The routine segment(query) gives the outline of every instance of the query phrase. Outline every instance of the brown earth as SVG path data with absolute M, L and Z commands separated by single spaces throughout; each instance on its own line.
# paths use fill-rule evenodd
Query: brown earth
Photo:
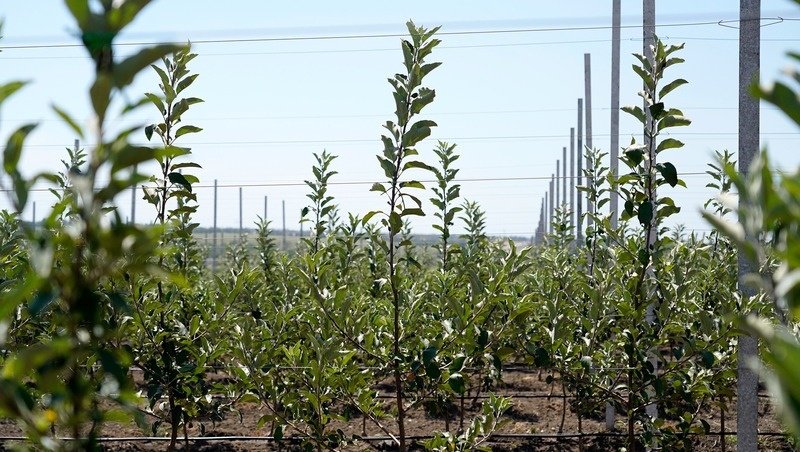
M 607 434 L 601 415 L 580 420 L 570 407 L 570 398 L 560 397 L 560 383 L 557 378 L 551 386 L 545 382 L 547 374 L 528 370 L 516 370 L 504 372 L 503 381 L 494 391 L 499 395 L 512 397 L 513 406 L 504 417 L 510 420 L 486 445 L 498 451 L 564 451 L 579 450 L 592 451 L 616 450 L 624 446 L 624 438 L 619 436 L 601 436 L 592 434 Z M 264 408 L 252 403 L 244 403 L 237 406 L 242 416 L 230 415 L 221 421 L 202 423 L 206 433 L 201 436 L 200 425 L 196 423 L 187 430 L 190 437 L 269 436 L 269 428 L 257 429 L 257 421 L 265 412 Z M 189 441 L 189 450 L 205 452 L 226 451 L 301 450 L 298 442 L 288 440 L 278 444 L 267 439 L 258 441 L 194 440 Z M 721 412 L 706 412 L 704 418 L 717 435 L 697 436 L 694 441 L 694 451 L 735 451 L 735 436 L 727 435 L 723 446 L 721 432 Z M 407 436 L 427 436 L 436 431 L 443 431 L 446 425 L 444 416 L 431 414 L 421 407 L 410 412 L 406 422 Z M 775 416 L 775 407 L 765 392 L 760 399 L 759 416 L 759 433 L 779 433 L 783 431 Z M 167 449 L 168 441 L 115 441 L 104 443 L 106 451 L 157 451 Z M 349 422 L 338 425 L 347 435 L 385 437 L 385 433 L 358 415 Z M 144 432 L 132 424 L 106 423 L 102 435 L 107 438 L 147 437 L 151 432 Z M 784 437 L 764 435 L 760 437 L 760 451 L 789 451 L 793 450 Z M 391 440 L 360 441 L 345 448 L 349 450 L 394 450 Z M 18 437 L 22 433 L 12 421 L 0 419 L 0 437 Z M 479 412 L 481 397 L 474 402 L 470 399 L 465 401 L 465 425 Z M 735 405 L 725 416 L 726 433 L 735 430 Z M 453 432 L 459 428 L 458 407 L 454 405 L 450 411 L 450 427 Z M 625 419 L 617 417 L 617 430 L 611 435 L 618 435 L 625 431 Z M 555 437 L 557 433 L 574 434 L 580 431 L 584 433 L 584 437 Z M 14 441 L 5 441 L 0 450 L 13 445 Z M 389 420 L 384 422 L 391 432 L 395 430 Z M 539 434 L 533 438 L 515 435 Z M 387 409 L 394 400 L 386 398 Z M 166 429 L 161 428 L 158 434 L 167 435 Z M 182 442 L 179 450 L 187 450 Z

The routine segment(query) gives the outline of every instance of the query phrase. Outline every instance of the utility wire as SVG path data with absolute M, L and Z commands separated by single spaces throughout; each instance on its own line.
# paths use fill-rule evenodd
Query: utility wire
M 362 34 L 340 35 L 266 37 L 256 38 L 200 39 L 190 41 L 194 44 L 219 44 L 265 42 L 318 41 L 398 38 L 405 38 L 407 34 L 393 33 L 384 34 Z M 550 32 L 581 31 L 610 30 L 613 26 L 603 25 L 596 26 L 548 27 L 462 31 L 449 32 L 445 31 L 438 32 L 436 36 L 461 36 L 484 35 L 515 34 Z M 0 49 L 8 50 L 25 49 L 40 49 L 73 48 L 83 47 L 83 44 L 75 43 L 62 43 L 60 44 L 26 44 L 2 46 Z M 698 27 L 715 25 L 719 26 L 724 20 L 716 21 L 678 22 L 674 23 L 658 24 L 658 28 Z M 181 42 L 132 41 L 116 43 L 115 46 L 147 46 L 160 44 L 181 43 Z M 642 29 L 642 24 L 621 25 L 619 29 Z M 800 19 L 775 17 L 776 18 L 760 18 L 772 20 L 791 21 Z

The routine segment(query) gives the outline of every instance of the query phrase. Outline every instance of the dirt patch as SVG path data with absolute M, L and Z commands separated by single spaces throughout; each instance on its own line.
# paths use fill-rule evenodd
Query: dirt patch
M 515 370 L 504 373 L 503 382 L 494 390 L 498 395 L 511 396 L 514 404 L 504 417 L 510 420 L 487 445 L 498 451 L 562 451 L 578 450 L 593 451 L 615 450 L 624 445 L 624 438 L 618 436 L 624 429 L 624 418 L 617 416 L 617 432 L 606 432 L 604 423 L 599 417 L 579 419 L 570 406 L 570 399 L 561 397 L 560 384 L 557 377 L 552 385 L 546 383 L 547 374 L 534 371 Z M 229 451 L 300 450 L 299 443 L 286 440 L 279 445 L 269 439 L 238 441 L 234 437 L 267 437 L 270 433 L 268 428 L 257 429 L 257 421 L 265 412 L 264 408 L 255 403 L 244 403 L 236 406 L 242 416 L 230 415 L 220 422 L 203 422 L 205 433 L 201 434 L 200 424 L 195 423 L 188 428 L 189 437 L 231 437 L 231 440 L 191 440 L 189 450 L 204 452 Z M 424 437 L 446 429 L 445 413 L 434 413 L 421 406 L 408 413 L 406 428 L 409 437 Z M 767 394 L 761 394 L 759 412 L 759 431 L 763 433 L 784 431 L 776 419 L 774 406 Z M 104 443 L 105 450 L 122 451 L 154 451 L 165 450 L 168 442 L 160 441 L 117 441 Z M 348 436 L 352 434 L 369 437 L 385 437 L 385 433 L 356 414 L 348 423 L 336 423 Z M 152 432 L 144 432 L 132 424 L 106 423 L 102 435 L 107 438 L 148 437 Z M 694 451 L 722 451 L 722 435 L 695 437 Z M 783 436 L 761 436 L 760 441 L 763 450 L 786 451 L 793 450 Z M 394 450 L 390 440 L 375 440 L 348 446 L 350 450 Z M 478 413 L 485 393 L 465 401 L 465 424 Z M 0 418 L 0 437 L 19 437 L 22 431 L 11 421 Z M 710 425 L 713 432 L 721 432 L 721 414 L 718 410 L 705 413 L 703 417 Z M 450 431 L 457 431 L 460 423 L 458 403 L 451 406 L 448 411 Z M 726 432 L 730 433 L 735 427 L 735 405 L 732 411 L 725 414 Z M 735 436 L 725 436 L 726 450 L 735 450 Z M 584 432 L 585 437 L 548 437 L 543 435 L 574 434 Z M 389 419 L 384 423 L 391 431 L 396 430 Z M 387 407 L 391 406 L 393 400 L 386 398 Z M 158 433 L 166 436 L 166 430 L 162 428 Z M 530 434 L 542 435 L 537 437 L 523 437 Z M 180 450 L 185 450 L 185 445 L 181 442 Z M 599 434 L 610 436 L 591 436 Z

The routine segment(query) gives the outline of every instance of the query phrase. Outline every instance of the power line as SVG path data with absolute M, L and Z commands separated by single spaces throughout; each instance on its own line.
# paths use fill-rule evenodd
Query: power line
M 186 142 L 181 145 L 186 147 L 203 146 L 237 146 L 270 145 L 322 144 L 342 144 L 373 143 L 380 142 L 379 138 L 362 139 L 328 139 L 306 140 L 284 140 L 228 141 Z M 506 135 L 459 137 L 437 137 L 438 140 L 455 142 L 474 141 L 525 141 L 545 139 L 568 139 L 568 134 L 555 134 L 553 135 Z M 665 136 L 679 137 L 684 136 L 708 136 L 712 137 L 727 136 L 737 136 L 739 132 L 682 132 L 671 134 L 665 134 Z M 761 136 L 800 136 L 800 132 L 761 132 Z M 54 147 L 63 148 L 64 144 L 31 144 L 26 146 L 32 148 Z M 622 136 L 634 135 L 640 132 L 628 132 L 619 134 Z M 593 134 L 597 137 L 607 137 L 611 134 Z M 147 143 L 131 143 L 136 146 L 147 146 Z M 94 143 L 81 145 L 90 148 L 96 146 Z
M 305 36 L 266 37 L 256 38 L 238 38 L 206 39 L 192 40 L 192 44 L 220 44 L 266 42 L 316 41 L 405 38 L 407 34 L 395 33 L 387 33 L 385 34 L 362 34 L 340 35 Z M 537 33 L 555 32 L 611 30 L 612 26 L 602 25 L 596 26 L 548 27 L 461 31 L 450 32 L 444 31 L 437 32 L 437 36 L 462 36 Z M 3 46 L 0 49 L 8 50 L 29 49 L 41 49 L 74 48 L 83 47 L 83 44 L 75 43 L 62 43 L 60 44 L 27 44 Z M 658 28 L 698 27 L 714 25 L 718 26 L 725 20 L 711 21 L 682 22 L 659 24 Z M 182 44 L 182 42 L 131 41 L 114 44 L 118 46 L 145 46 L 175 43 Z M 620 29 L 640 29 L 643 25 L 637 24 L 619 26 Z M 775 17 L 766 19 L 786 21 L 800 20 L 800 19 Z

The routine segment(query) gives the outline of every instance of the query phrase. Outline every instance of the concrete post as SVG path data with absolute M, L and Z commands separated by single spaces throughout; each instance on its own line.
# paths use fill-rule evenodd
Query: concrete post
M 570 128 L 570 177 L 569 181 L 570 189 L 570 223 L 570 227 L 575 227 L 574 215 L 575 213 L 575 190 L 576 185 L 575 172 L 576 157 L 575 152 L 575 127 Z
M 618 177 L 619 149 L 620 91 L 620 40 L 621 18 L 621 0 L 613 0 L 612 11 L 612 52 L 611 75 L 611 103 L 610 158 L 610 171 L 615 178 Z M 612 228 L 618 228 L 618 193 L 612 192 L 609 199 L 610 201 L 609 205 L 611 217 L 610 222 Z
M 740 0 L 739 71 L 739 138 L 738 161 L 740 173 L 746 174 L 759 151 L 760 121 L 759 101 L 749 94 L 748 88 L 750 84 L 757 80 L 760 70 L 760 34 L 761 0 Z M 738 346 L 737 387 L 737 451 L 742 452 L 756 451 L 758 447 L 757 429 L 758 413 L 758 376 L 750 366 L 751 362 L 758 359 L 757 339 L 748 335 L 739 336 Z M 741 250 L 738 254 L 738 286 L 743 297 L 753 296 L 755 291 L 744 283 L 745 276 L 753 270 L 749 261 L 745 257 Z
M 583 186 L 583 157 L 584 153 L 583 140 L 583 99 L 579 98 L 578 100 L 577 123 L 577 186 Z M 584 194 L 578 191 L 577 200 L 577 239 L 579 246 L 583 241 L 583 202 Z
M 591 55 L 585 52 L 584 57 L 585 83 L 585 106 L 586 128 L 586 148 L 593 150 L 592 117 L 591 79 Z M 591 214 L 595 212 L 595 206 L 593 201 L 587 197 L 587 212 Z M 587 160 L 586 165 L 586 169 L 593 172 L 594 168 L 589 166 L 589 161 Z M 587 180 L 587 184 L 593 184 L 597 181 L 592 180 Z M 591 220 L 587 220 L 587 226 L 591 225 Z

